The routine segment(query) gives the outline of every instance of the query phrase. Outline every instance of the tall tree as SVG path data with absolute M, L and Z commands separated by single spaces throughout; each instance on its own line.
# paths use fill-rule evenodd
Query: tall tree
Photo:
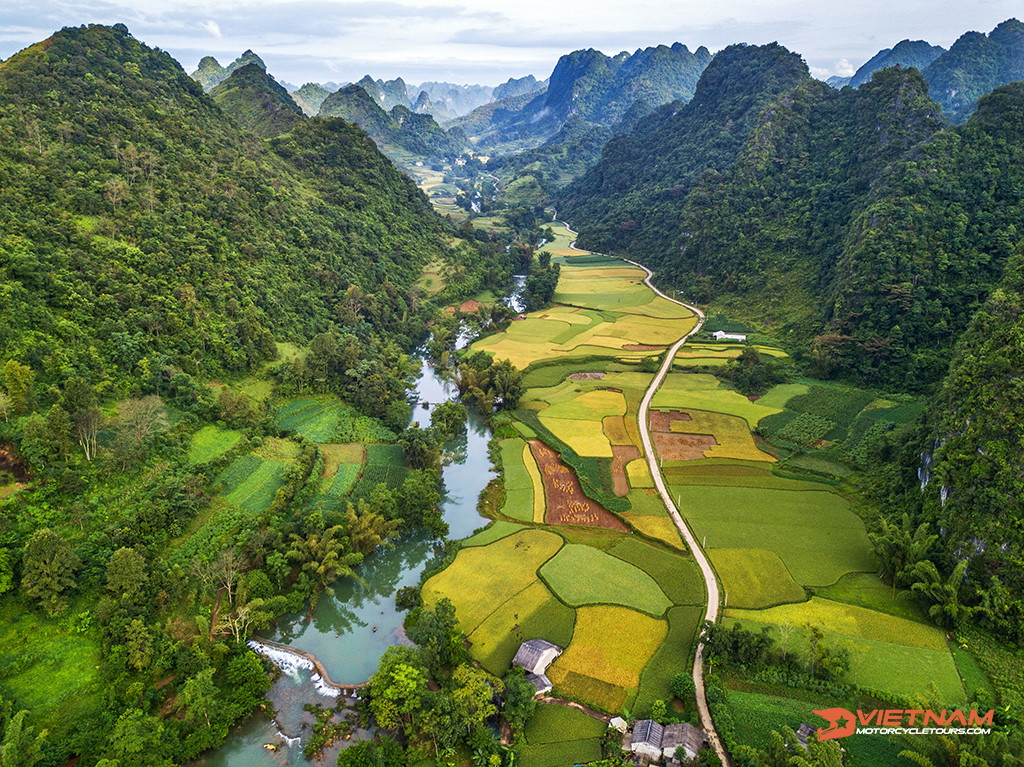
M 117 599 L 133 601 L 145 587 L 148 581 L 147 565 L 143 556 L 134 548 L 122 547 L 113 554 L 106 569 L 106 588 Z
M 5 388 L 10 401 L 13 412 L 19 414 L 27 412 L 30 408 L 32 401 L 32 391 L 35 378 L 35 373 L 31 368 L 14 360 L 8 360 L 3 367 L 2 375 Z
M 93 387 L 81 377 L 75 377 L 68 380 L 62 396 L 62 404 L 69 414 L 73 423 L 75 434 L 87 460 L 92 460 L 97 450 L 97 436 L 103 424 L 103 414 L 99 408 L 97 395 Z
M 64 593 L 76 587 L 75 575 L 80 565 L 80 561 L 65 540 L 53 531 L 44 528 L 35 533 L 26 547 L 23 558 L 22 588 L 29 596 L 38 600 L 49 614 L 57 614 L 65 609 L 67 601 Z
M 291 533 L 291 545 L 286 556 L 300 566 L 301 570 L 309 575 L 313 583 L 313 590 L 310 603 L 310 614 L 314 611 L 321 593 L 325 591 L 332 593 L 328 586 L 340 577 L 354 575 L 353 568 L 363 560 L 361 553 L 348 551 L 348 542 L 343 533 L 343 527 L 338 524 L 320 532 L 314 531 L 304 537 Z
M 28 711 L 22 710 L 15 713 L 11 701 L 6 701 L 0 695 L 0 767 L 34 767 L 41 760 L 40 751 L 46 739 L 47 731 L 43 730 L 37 733 L 34 727 L 26 723 Z

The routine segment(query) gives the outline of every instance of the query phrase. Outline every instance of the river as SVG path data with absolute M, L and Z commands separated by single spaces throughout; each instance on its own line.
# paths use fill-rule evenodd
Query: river
M 357 569 L 365 585 L 347 577 L 334 584 L 334 595 L 322 595 L 311 622 L 305 614 L 286 615 L 266 638 L 315 655 L 335 682 L 352 684 L 366 681 L 375 672 L 378 660 L 388 646 L 405 640 L 402 631 L 403 613 L 395 609 L 393 595 L 402 586 L 417 584 L 423 571 L 437 565 L 437 542 L 418 535 L 397 541 L 393 549 L 380 549 Z M 233 731 L 222 748 L 194 763 L 196 767 L 268 767 L 309 764 L 301 755 L 301 737 L 314 718 L 302 709 L 308 702 L 332 706 L 337 702 L 314 684 L 313 672 L 281 658 L 282 673 L 267 696 L 277 715 L 272 719 L 257 715 Z M 486 449 L 491 434 L 480 415 L 469 412 L 466 434 L 446 445 L 446 454 L 453 458 L 442 468 L 446 493 L 441 506 L 453 540 L 464 538 L 490 521 L 477 514 L 478 495 L 494 475 Z M 413 420 L 429 423 L 429 407 L 455 398 L 457 392 L 425 362 L 415 388 Z M 339 748 L 334 748 L 315 764 L 333 765 Z M 266 751 L 263 744 L 274 744 L 277 752 Z

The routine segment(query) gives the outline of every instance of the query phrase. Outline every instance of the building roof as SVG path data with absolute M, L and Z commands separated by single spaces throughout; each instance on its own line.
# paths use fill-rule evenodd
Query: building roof
M 542 674 L 527 673 L 525 679 L 534 686 L 535 694 L 543 694 L 549 691 L 553 688 L 553 684 L 546 675 Z
M 634 724 L 631 745 L 646 743 L 652 745 L 654 748 L 661 749 L 662 745 L 664 729 L 662 725 L 653 720 L 639 720 Z
M 542 639 L 531 639 L 522 644 L 513 659 L 512 664 L 523 668 L 530 672 L 542 674 L 553 659 L 562 653 L 562 648 Z M 544 656 L 554 650 L 554 655 L 544 663 Z
M 795 732 L 797 739 L 804 748 L 807 748 L 807 744 L 810 737 L 817 729 L 809 723 L 802 723 Z
M 683 747 L 691 754 L 696 754 L 702 747 L 708 743 L 708 739 L 704 731 L 688 723 L 675 723 L 664 727 L 662 742 L 662 749 L 670 749 L 673 753 L 676 748 Z

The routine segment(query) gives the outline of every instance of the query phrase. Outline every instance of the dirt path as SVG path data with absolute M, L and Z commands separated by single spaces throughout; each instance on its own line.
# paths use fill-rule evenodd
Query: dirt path
M 656 487 L 673 521 L 693 555 L 703 577 L 707 594 L 706 620 L 716 622 L 719 616 L 721 596 L 716 574 L 696 537 L 681 515 L 669 493 L 654 451 L 648 417 L 651 401 L 667 375 L 677 353 L 687 340 L 701 329 L 706 319 L 704 313 L 698 308 L 668 296 L 652 284 L 653 272 L 644 265 L 628 259 L 619 259 L 643 269 L 646 274 L 644 282 L 650 289 L 663 298 L 694 312 L 699 321 L 692 330 L 673 344 L 669 350 L 658 372 L 645 393 L 638 412 L 638 419 L 645 455 Z M 723 765 L 732 765 L 731 759 L 715 728 L 707 703 L 704 681 L 703 654 L 703 643 L 699 643 L 696 649 L 692 674 L 696 690 L 696 700 L 702 726 Z M 563 221 L 569 235 L 578 234 Z M 569 247 L 575 247 L 575 239 Z

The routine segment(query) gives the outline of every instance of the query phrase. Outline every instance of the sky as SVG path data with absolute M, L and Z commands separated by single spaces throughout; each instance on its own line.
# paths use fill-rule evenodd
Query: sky
M 491 85 L 528 74 L 544 79 L 562 54 L 581 48 L 596 48 L 608 54 L 678 41 L 694 49 L 703 44 L 713 51 L 735 42 L 758 44 L 776 41 L 803 56 L 815 76 L 848 75 L 878 51 L 909 37 L 948 48 L 962 33 L 972 30 L 988 32 L 1003 20 L 1021 14 L 1020 0 L 621 0 L 261 0 L 0 0 L 0 58 L 5 58 L 62 27 L 90 23 L 125 23 L 137 39 L 171 53 L 190 73 L 203 55 L 214 55 L 223 66 L 249 48 L 261 56 L 276 79 L 292 83 L 354 81 L 368 73 L 377 78 L 403 77 L 410 85 L 430 80 Z

